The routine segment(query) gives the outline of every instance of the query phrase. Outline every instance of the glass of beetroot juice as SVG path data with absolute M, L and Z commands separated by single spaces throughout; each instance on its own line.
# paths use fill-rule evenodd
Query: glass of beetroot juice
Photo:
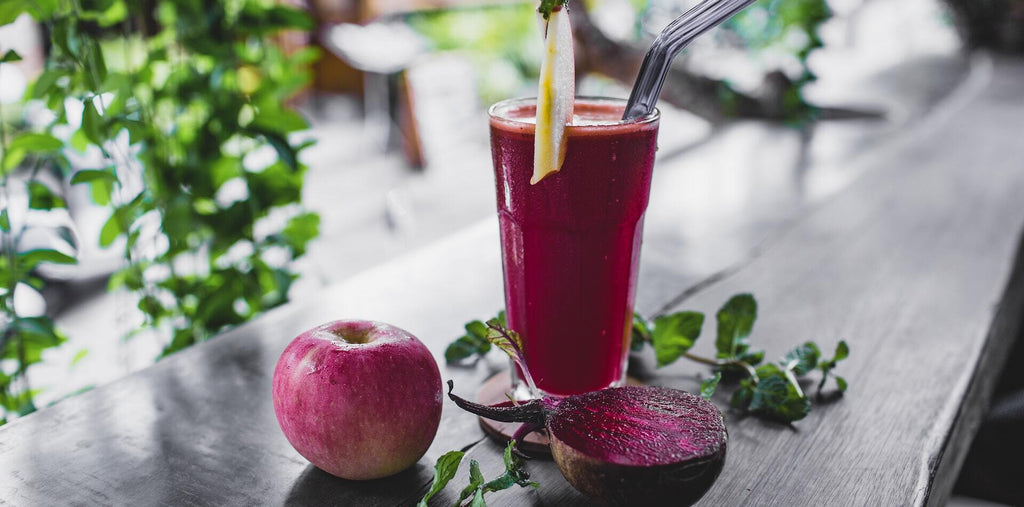
M 659 121 L 658 110 L 639 120 L 620 121 L 626 104 L 622 99 L 576 98 L 574 124 L 566 127 L 567 150 L 561 170 L 532 185 L 536 99 L 515 99 L 497 103 L 489 109 L 491 141 L 503 257 L 507 326 L 521 335 L 526 363 L 538 388 L 547 395 L 566 396 L 624 384 L 644 214 L 648 202 Z M 514 391 L 522 395 L 522 385 Z

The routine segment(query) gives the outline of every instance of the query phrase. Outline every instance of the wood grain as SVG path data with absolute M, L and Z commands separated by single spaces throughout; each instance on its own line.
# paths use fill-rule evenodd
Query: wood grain
M 1024 300 L 1018 241 L 1024 220 L 1024 145 L 1020 138 L 1022 63 L 997 60 L 994 70 L 915 135 L 872 156 L 855 183 L 793 219 L 766 221 L 770 239 L 748 256 L 751 244 L 722 253 L 718 264 L 732 267 L 695 293 L 686 291 L 701 271 L 672 265 L 671 253 L 687 244 L 669 231 L 680 220 L 669 207 L 651 205 L 640 290 L 645 312 L 667 304 L 712 314 L 733 292 L 750 291 L 757 296 L 761 311 L 752 340 L 773 358 L 808 338 L 831 347 L 840 337 L 851 343 L 852 355 L 838 370 L 852 385 L 843 399 L 816 406 L 808 418 L 787 427 L 729 413 L 730 446 L 726 469 L 702 505 L 936 505 L 945 500 L 1009 345 L 1019 330 Z M 447 403 L 436 441 L 415 467 L 391 479 L 359 483 L 333 478 L 313 468 L 290 447 L 279 430 L 270 404 L 270 376 L 276 359 L 293 336 L 320 322 L 341 318 L 370 318 L 394 323 L 419 335 L 441 363 L 444 348 L 469 318 L 490 316 L 502 305 L 496 224 L 491 219 L 447 239 L 361 274 L 339 286 L 274 311 L 253 322 L 117 382 L 0 427 L 0 504 L 5 505 L 411 505 L 427 490 L 434 460 L 447 450 L 465 448 L 489 478 L 502 472 L 500 446 L 483 438 L 475 417 Z M 533 460 L 527 466 L 541 489 L 489 494 L 489 505 L 587 505 L 549 461 Z M 651 352 L 631 358 L 632 371 L 646 382 L 693 390 L 706 369 L 682 362 L 656 371 Z M 493 355 L 474 365 L 441 369 L 464 397 L 471 397 L 483 380 L 508 365 Z M 432 504 L 451 504 L 458 488 L 451 485 Z M 707 354 L 713 341 L 705 337 L 696 350 Z M 663 181 L 680 168 L 660 168 Z M 1018 129 L 977 128 L 991 123 Z M 454 483 L 464 484 L 466 463 Z

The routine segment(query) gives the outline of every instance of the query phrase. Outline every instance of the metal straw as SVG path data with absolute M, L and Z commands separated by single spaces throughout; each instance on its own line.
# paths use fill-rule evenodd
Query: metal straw
M 661 32 L 646 55 L 631 93 L 622 119 L 627 120 L 644 117 L 653 111 L 674 57 L 693 40 L 737 13 L 756 0 L 705 0 L 676 19 Z

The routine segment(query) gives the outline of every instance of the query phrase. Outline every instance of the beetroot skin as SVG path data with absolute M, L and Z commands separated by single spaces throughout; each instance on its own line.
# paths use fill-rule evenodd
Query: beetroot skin
M 273 378 L 273 406 L 283 433 L 299 454 L 324 471 L 346 479 L 363 480 L 389 476 L 408 468 L 421 458 L 433 440 L 440 421 L 443 393 L 438 367 L 429 350 L 413 335 L 397 327 L 377 322 L 352 320 L 331 322 L 302 333 L 287 346 L 277 364 Z
M 578 490 L 596 501 L 612 505 L 692 505 L 705 494 L 719 475 L 724 465 L 728 438 L 722 415 L 713 404 L 696 395 L 669 388 L 628 386 L 597 391 L 561 399 L 543 398 L 514 405 L 508 402 L 493 406 L 478 405 L 448 393 L 459 406 L 478 415 L 500 421 L 527 423 L 527 428 L 547 427 L 554 460 L 569 483 Z

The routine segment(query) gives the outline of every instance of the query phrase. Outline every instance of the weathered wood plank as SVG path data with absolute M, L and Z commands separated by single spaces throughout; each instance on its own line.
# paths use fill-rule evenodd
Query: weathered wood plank
M 880 158 L 876 167 L 853 186 L 814 212 L 732 277 L 685 302 L 684 307 L 710 312 L 736 290 L 753 291 L 762 305 L 753 340 L 767 348 L 769 358 L 782 356 L 787 346 L 809 339 L 830 344 L 843 337 L 851 344 L 852 356 L 839 372 L 851 380 L 852 387 L 841 402 L 817 408 L 791 432 L 753 419 L 730 419 L 730 463 L 709 495 L 709 504 L 736 505 L 851 504 L 880 505 L 943 504 L 1007 352 L 1019 329 L 1024 300 L 1018 242 L 1024 219 L 1021 197 L 1024 193 L 1024 150 L 1019 133 L 1024 104 L 1017 93 L 1024 71 L 1020 62 L 998 61 L 994 77 L 971 92 L 973 96 L 915 139 Z M 1001 130 L 981 125 L 1017 126 L 1017 130 Z M 697 351 L 707 353 L 712 343 L 702 343 Z
M 991 382 L 1022 307 L 1019 278 L 1009 285 L 1024 213 L 1019 203 L 1024 191 L 1024 146 L 1016 132 L 973 128 L 987 122 L 1019 127 L 1024 110 L 1016 85 L 1024 78 L 1024 65 L 1000 62 L 993 81 L 985 83 L 921 135 L 876 157 L 861 180 L 791 226 L 751 261 L 681 304 L 711 314 L 732 292 L 753 291 L 762 305 L 754 340 L 773 357 L 806 338 L 829 344 L 845 337 L 854 351 L 840 372 L 851 380 L 851 392 L 840 402 L 816 408 L 809 417 L 790 428 L 729 416 L 731 441 L 727 469 L 704 503 L 710 505 L 870 504 L 940 503 L 947 494 L 976 420 L 987 400 Z M 0 428 L 0 504 L 8 504 L 341 505 L 407 505 L 420 496 L 431 479 L 433 461 L 446 450 L 467 447 L 488 476 L 501 472 L 499 446 L 482 438 L 474 417 L 447 403 L 437 439 L 419 465 L 395 478 L 364 483 L 345 482 L 317 471 L 292 450 L 277 427 L 270 404 L 270 373 L 278 356 L 292 336 L 319 322 L 339 318 L 371 318 L 391 322 L 419 334 L 440 361 L 444 347 L 468 318 L 492 315 L 502 304 L 496 227 L 491 220 L 393 263 L 363 273 L 340 286 L 292 304 L 214 340 L 181 353 L 145 371 Z M 686 244 L 671 242 L 672 213 L 655 211 L 647 218 L 650 231 L 663 234 L 644 247 L 662 260 L 644 267 L 644 280 L 652 286 L 643 309 L 651 312 L 695 280 L 671 266 L 670 253 Z M 528 469 L 543 486 L 538 490 L 495 493 L 490 504 L 586 505 L 548 462 L 533 461 Z M 701 368 L 679 364 L 652 373 L 650 354 L 635 359 L 650 382 L 692 389 Z M 466 395 L 505 363 L 494 358 L 470 368 L 445 367 L 442 372 Z M 438 504 L 454 501 L 454 485 L 442 494 Z M 698 350 L 706 352 L 713 340 L 704 339 Z

